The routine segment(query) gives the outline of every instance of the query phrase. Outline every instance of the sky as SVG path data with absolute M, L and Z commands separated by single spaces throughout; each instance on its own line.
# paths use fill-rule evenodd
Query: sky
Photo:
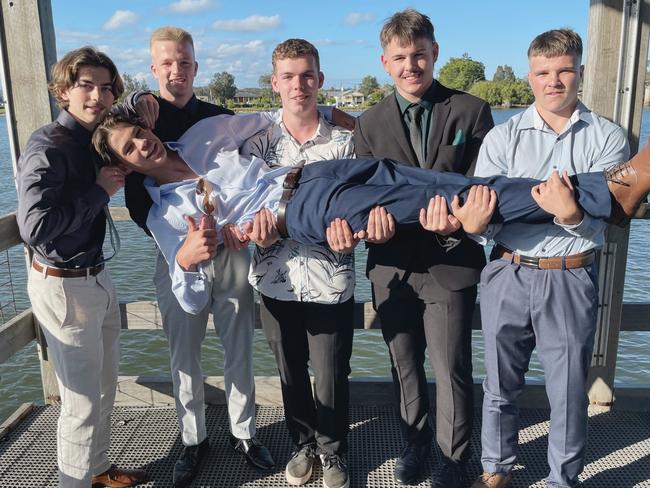
M 440 50 L 436 71 L 452 57 L 459 57 L 466 53 L 473 59 L 484 63 L 487 78 L 491 79 L 498 65 L 509 64 L 517 76 L 522 77 L 527 73 L 526 50 L 531 40 L 539 33 L 557 27 L 573 27 L 586 41 L 589 0 L 492 0 L 434 0 L 405 2 L 398 0 L 330 0 L 323 2 L 284 0 L 251 1 L 201 0 L 149 0 L 111 1 L 51 0 L 58 58 L 69 50 L 88 44 L 104 50 L 116 63 L 120 71 L 144 80 L 152 89 L 157 86 L 149 71 L 150 59 L 148 51 L 149 36 L 154 29 L 166 25 L 180 26 L 193 34 L 199 70 L 194 86 L 205 86 L 216 72 L 226 71 L 234 75 L 237 88 L 258 87 L 259 76 L 271 72 L 271 53 L 278 43 L 293 37 L 306 38 L 319 49 L 326 88 L 355 87 L 365 75 L 374 75 L 381 84 L 391 82 L 381 65 L 378 35 L 384 21 L 393 13 L 408 7 L 415 8 L 431 17 Z

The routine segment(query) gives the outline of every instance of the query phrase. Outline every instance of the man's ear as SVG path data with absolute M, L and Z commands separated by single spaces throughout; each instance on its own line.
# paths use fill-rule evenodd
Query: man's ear
M 279 93 L 279 90 L 277 86 L 278 85 L 278 81 L 276 76 L 275 73 L 272 73 L 271 76 L 271 82 L 272 90 L 277 93 Z
M 319 83 L 318 87 L 319 89 L 322 88 L 324 81 L 324 73 L 321 71 L 319 71 L 318 75 Z
M 436 63 L 439 55 L 439 47 L 438 43 L 434 41 L 433 44 L 432 48 L 433 62 Z
M 194 71 L 194 76 L 196 76 L 198 72 L 198 62 L 195 61 L 194 63 L 194 67 L 195 73 Z

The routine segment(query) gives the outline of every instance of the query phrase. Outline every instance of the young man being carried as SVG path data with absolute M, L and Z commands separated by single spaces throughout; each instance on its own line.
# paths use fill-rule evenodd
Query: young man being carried
M 264 470 L 271 470 L 275 464 L 269 452 L 256 438 L 254 377 L 252 363 L 252 347 L 254 328 L 252 289 L 245 278 L 250 264 L 250 256 L 247 250 L 220 249 L 209 266 L 219 270 L 219 279 L 211 281 L 211 301 L 196 315 L 187 314 L 181 307 L 173 294 L 167 262 L 158 252 L 154 280 L 163 327 L 169 343 L 172 378 L 176 408 L 184 449 L 174 467 L 173 480 L 175 487 L 186 486 L 192 481 L 209 450 L 209 442 L 205 419 L 203 374 L 201 366 L 201 345 L 205 336 L 209 312 L 213 312 L 215 330 L 222 342 L 224 351 L 224 378 L 232 445 L 251 465 Z M 193 82 L 199 66 L 195 59 L 193 40 L 189 33 L 177 27 L 162 27 L 152 33 L 150 46 L 152 60 L 151 71 L 159 83 L 160 97 L 137 93 L 127 101 L 127 107 L 139 113 L 158 137 L 166 141 L 175 141 L 195 123 L 207 117 L 233 113 L 229 110 L 197 99 L 193 91 Z M 148 234 L 146 219 L 153 202 L 143 186 L 144 174 L 134 173 L 127 176 L 125 189 L 126 203 L 132 218 Z M 188 244 L 197 242 L 189 239 Z
M 172 289 L 184 310 L 195 314 L 204 308 L 210 297 L 205 270 L 197 265 L 214 254 L 215 230 L 231 223 L 243 227 L 248 237 L 257 234 L 254 223 L 256 215 L 265 215 L 265 232 L 275 230 L 276 223 L 282 237 L 289 237 L 304 244 L 327 245 L 326 230 L 337 217 L 347 219 L 353 229 L 366 229 L 370 214 L 376 206 L 384 206 L 398 224 L 418 226 L 430 198 L 440 195 L 469 234 L 482 231 L 485 218 L 492 223 L 524 222 L 529 223 L 551 222 L 554 216 L 565 218 L 565 208 L 553 209 L 554 214 L 541 209 L 537 201 L 550 188 L 557 192 L 570 188 L 579 206 L 594 218 L 619 223 L 631 217 L 650 190 L 650 144 L 631 160 L 617 165 L 607 171 L 577 174 L 565 181 L 554 174 L 548 181 L 500 176 L 481 178 L 409 167 L 391 160 L 342 160 L 314 162 L 304 167 L 270 167 L 260 158 L 245 159 L 238 152 L 243 141 L 273 124 L 272 115 L 252 114 L 237 117 L 222 116 L 206 119 L 196 124 L 177 142 L 164 145 L 147 129 L 126 117 L 110 116 L 96 129 L 92 142 L 104 159 L 118 164 L 124 171 L 137 170 L 149 176 L 144 185 L 154 200 L 147 223 L 171 267 Z M 187 250 L 187 242 L 198 238 L 206 253 L 202 260 Z M 185 220 L 212 221 L 212 228 L 202 230 Z
M 573 192 L 556 186 L 547 188 L 538 197 L 539 204 L 551 213 L 562 208 L 563 216 L 543 225 L 516 223 L 504 225 L 493 234 L 496 245 L 481 278 L 481 311 L 485 344 L 486 378 L 484 382 L 482 437 L 482 462 L 485 472 L 472 488 L 503 488 L 509 485 L 517 451 L 518 427 L 517 399 L 524 388 L 524 377 L 534 347 L 544 370 L 551 412 L 548 454 L 550 472 L 546 484 L 553 487 L 575 487 L 583 467 L 586 443 L 587 413 L 586 383 L 595 334 L 598 297 L 594 253 L 604 242 L 605 223 L 586 213 L 574 203 Z M 628 158 L 628 146 L 624 130 L 593 113 L 577 99 L 583 69 L 581 65 L 582 41 L 576 33 L 567 29 L 547 31 L 534 39 L 528 50 L 529 68 L 528 79 L 535 97 L 534 105 L 493 130 L 485 138 L 477 163 L 476 175 L 501 175 L 559 180 L 558 173 L 598 172 Z M 617 177 L 627 178 L 625 164 L 608 174 L 614 183 Z
M 67 53 L 53 68 L 50 89 L 61 109 L 56 121 L 33 132 L 19 161 L 17 174 L 18 202 L 17 220 L 21 236 L 34 253 L 29 276 L 28 291 L 35 316 L 46 338 L 50 357 L 53 362 L 61 399 L 61 408 L 57 432 L 59 486 L 67 488 L 89 488 L 93 486 L 126 487 L 145 482 L 146 474 L 141 470 L 125 470 L 112 465 L 108 459 L 110 440 L 110 419 L 116 391 L 119 359 L 120 314 L 115 292 L 102 251 L 105 234 L 107 205 L 111 196 L 124 185 L 124 173 L 117 168 L 104 166 L 90 145 L 92 132 L 123 91 L 123 83 L 113 62 L 104 54 L 88 46 Z

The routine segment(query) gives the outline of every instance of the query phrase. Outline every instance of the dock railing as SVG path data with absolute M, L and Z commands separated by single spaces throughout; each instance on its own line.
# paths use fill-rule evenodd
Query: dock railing
M 43 385 L 43 394 L 46 403 L 58 403 L 58 391 L 52 367 L 48 360 L 47 347 L 30 307 L 0 325 L 0 363 L 4 362 L 33 341 L 37 341 Z M 161 330 L 162 326 L 156 301 L 120 302 L 123 329 L 138 330 Z M 650 331 L 650 302 L 624 303 L 620 331 Z M 14 213 L 0 217 L 0 252 L 5 252 L 13 247 L 23 245 L 19 235 Z M 355 306 L 355 329 L 380 329 L 380 321 L 370 303 L 357 302 Z M 537 405 L 541 402 L 545 403 L 543 385 L 533 384 L 528 386 L 522 402 Z M 116 223 L 129 220 L 128 214 L 124 208 L 112 208 L 111 212 Z M 632 398 L 648 398 L 650 391 L 637 388 L 624 388 Z M 474 330 L 480 330 L 480 311 L 477 305 L 472 324 Z M 650 212 L 644 204 L 638 215 L 641 219 L 650 219 Z M 149 378 L 149 382 L 156 384 L 155 388 L 160 389 L 164 379 L 153 379 Z M 372 382 L 389 383 L 391 378 L 374 378 Z M 134 381 L 142 389 L 148 381 Z M 259 321 L 259 313 L 256 313 L 256 328 L 261 328 Z M 162 388 L 168 392 L 172 390 L 170 386 Z M 392 389 L 386 387 L 387 397 Z M 480 388 L 476 392 L 480 397 Z M 139 396 L 145 396 L 140 391 Z

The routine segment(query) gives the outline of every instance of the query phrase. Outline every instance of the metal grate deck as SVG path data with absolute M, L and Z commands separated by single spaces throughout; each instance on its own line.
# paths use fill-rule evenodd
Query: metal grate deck
M 586 488 L 613 488 L 650 487 L 650 413 L 615 412 L 593 414 L 590 419 L 590 439 L 583 479 Z M 170 487 L 173 465 L 182 448 L 174 408 L 159 408 L 119 407 L 114 410 L 111 460 L 122 467 L 144 467 L 152 478 L 146 487 Z M 283 471 L 291 446 L 283 421 L 282 407 L 258 406 L 258 437 L 269 447 L 280 469 L 274 474 L 262 474 L 249 467 L 231 450 L 227 441 L 227 412 L 225 406 L 207 406 L 207 419 L 212 451 L 193 487 L 287 487 Z M 0 486 L 13 488 L 55 487 L 57 483 L 55 444 L 55 433 L 58 407 L 38 407 L 23 420 L 15 430 L 0 440 Z M 390 406 L 353 405 L 350 412 L 351 422 L 349 462 L 352 487 L 385 488 L 397 486 L 392 479 L 393 462 L 401 447 L 399 428 Z M 522 410 L 522 419 L 520 463 L 516 468 L 513 487 L 544 487 L 543 479 L 547 472 L 546 453 L 548 410 Z M 469 463 L 472 480 L 479 472 L 479 451 L 480 411 L 477 412 L 472 442 L 474 456 Z M 425 469 L 426 476 L 417 487 L 429 487 L 434 462 L 430 460 Z M 304 486 L 309 488 L 322 487 L 319 468 L 311 482 Z

